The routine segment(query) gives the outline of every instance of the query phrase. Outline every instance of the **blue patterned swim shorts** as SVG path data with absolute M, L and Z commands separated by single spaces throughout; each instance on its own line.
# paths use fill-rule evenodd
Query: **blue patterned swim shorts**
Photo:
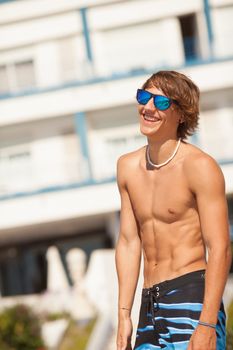
M 173 279 L 164 281 L 149 288 L 143 288 L 142 293 L 141 306 L 134 350 L 155 350 L 159 349 L 174 350 L 185 350 L 188 348 L 189 340 L 198 324 L 198 322 L 203 305 L 205 281 L 205 270 L 191 272 Z M 223 303 L 221 303 L 216 330 L 217 338 L 217 350 L 226 350 L 226 337 L 225 322 L 226 318 Z

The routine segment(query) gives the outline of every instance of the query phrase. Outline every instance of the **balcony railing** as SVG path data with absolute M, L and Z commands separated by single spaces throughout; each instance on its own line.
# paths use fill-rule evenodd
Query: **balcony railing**
M 135 68 L 135 67 L 130 70 L 122 71 L 115 71 L 110 74 L 106 75 L 98 75 L 97 73 L 89 74 L 81 79 L 74 80 L 61 83 L 57 85 L 51 85 L 41 88 L 36 86 L 32 88 L 17 90 L 19 91 L 12 91 L 0 93 L 0 101 L 5 99 L 14 98 L 22 96 L 28 96 L 32 95 L 39 94 L 67 89 L 75 87 L 80 87 L 92 84 L 96 84 L 125 79 L 131 78 L 143 75 L 150 75 L 156 71 L 163 69 L 170 69 L 172 67 L 167 65 L 162 65 L 149 68 L 140 66 L 141 67 Z M 191 65 L 204 65 L 208 64 L 225 62 L 233 60 L 233 56 L 222 57 L 218 57 L 200 58 L 195 51 L 192 43 L 188 40 L 186 44 L 187 56 L 185 60 L 182 64 L 176 66 L 172 66 L 173 69 L 181 70 Z

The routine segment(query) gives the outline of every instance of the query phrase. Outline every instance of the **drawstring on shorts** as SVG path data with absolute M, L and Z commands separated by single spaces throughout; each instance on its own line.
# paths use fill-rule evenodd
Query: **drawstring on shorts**
M 157 284 L 153 285 L 154 286 L 148 288 L 144 288 L 142 292 L 142 296 L 144 300 L 147 304 L 147 312 L 152 318 L 152 323 L 155 330 L 155 323 L 156 325 L 156 331 L 164 330 L 164 322 L 162 317 L 155 321 L 156 314 L 160 309 L 159 303 L 160 299 L 168 293 L 175 289 L 187 284 L 192 280 L 192 282 L 197 281 L 203 281 L 205 278 L 205 270 L 199 270 L 197 271 L 191 272 L 171 280 L 166 280 Z
M 152 321 L 154 328 L 155 326 L 155 311 L 157 311 L 159 310 L 159 303 L 160 291 L 159 286 L 156 286 L 155 289 L 149 289 L 147 292 L 149 296 L 148 305 L 148 313 L 150 310 L 150 312 L 152 316 Z M 155 310 L 154 305 L 156 302 L 156 310 Z

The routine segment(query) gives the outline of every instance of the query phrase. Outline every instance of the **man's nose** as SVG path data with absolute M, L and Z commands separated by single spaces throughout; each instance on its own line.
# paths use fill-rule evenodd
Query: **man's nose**
M 150 110 L 149 109 L 151 110 L 152 108 L 154 111 L 155 107 L 153 101 L 153 97 L 151 97 L 149 101 L 146 103 L 145 108 L 146 109 Z

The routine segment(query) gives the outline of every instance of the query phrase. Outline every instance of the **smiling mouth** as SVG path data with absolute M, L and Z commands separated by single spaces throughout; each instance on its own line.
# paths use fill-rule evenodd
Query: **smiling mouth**
M 160 121 L 160 119 L 155 117 L 143 114 L 144 121 L 145 120 L 151 122 L 156 122 Z

